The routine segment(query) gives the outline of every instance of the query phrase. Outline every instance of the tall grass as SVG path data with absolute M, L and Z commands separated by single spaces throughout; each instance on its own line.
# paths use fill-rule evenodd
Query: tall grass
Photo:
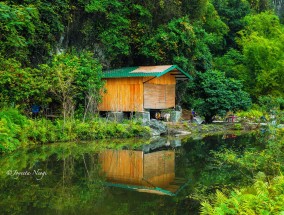
M 89 121 L 83 122 L 79 120 L 68 120 L 64 122 L 60 119 L 53 121 L 48 120 L 43 118 L 39 119 L 30 119 L 20 114 L 18 110 L 14 109 L 4 109 L 0 111 L 0 152 L 10 152 L 21 146 L 24 146 L 30 144 L 44 144 L 60 141 L 91 140 L 109 138 L 125 138 L 147 136 L 151 133 L 149 127 L 142 126 L 140 122 L 136 121 L 125 121 L 123 125 L 116 122 L 111 122 L 98 118 Z

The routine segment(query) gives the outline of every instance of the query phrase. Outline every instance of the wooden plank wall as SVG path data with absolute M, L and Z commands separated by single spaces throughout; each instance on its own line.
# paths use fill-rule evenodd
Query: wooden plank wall
M 122 150 L 116 151 L 118 150 L 107 150 L 99 154 L 99 160 L 103 171 L 106 175 L 107 180 L 112 182 L 116 182 L 129 184 L 142 185 L 143 171 L 143 151 Z
M 101 111 L 128 111 L 141 112 L 145 109 L 165 109 L 170 108 L 175 106 L 175 86 L 176 82 L 175 77 L 170 73 L 168 73 L 159 78 L 147 77 L 125 78 L 114 78 L 106 79 L 106 85 L 105 85 L 107 92 L 103 94 L 102 103 L 100 104 L 98 109 Z M 153 87 L 146 89 L 147 93 L 144 93 L 144 85 L 149 86 L 150 83 Z M 147 82 L 144 84 L 142 83 Z
M 142 82 L 143 78 L 113 78 L 106 80 L 106 85 L 105 85 L 107 92 L 103 96 L 102 103 L 100 104 L 98 109 L 101 111 L 143 111 L 143 84 Z

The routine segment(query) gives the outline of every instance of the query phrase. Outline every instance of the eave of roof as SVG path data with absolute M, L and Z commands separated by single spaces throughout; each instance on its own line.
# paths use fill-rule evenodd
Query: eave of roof
M 179 67 L 176 65 L 165 65 L 161 66 L 149 66 L 133 67 L 129 67 L 105 71 L 103 74 L 103 78 L 118 78 L 137 77 L 160 77 L 171 71 L 176 69 L 181 73 L 188 79 L 192 79 L 192 77 Z

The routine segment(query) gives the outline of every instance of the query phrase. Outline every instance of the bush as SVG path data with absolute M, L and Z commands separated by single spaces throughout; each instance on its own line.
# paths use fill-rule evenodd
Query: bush
M 264 111 L 269 112 L 273 109 L 278 109 L 283 110 L 284 108 L 284 98 L 280 97 L 266 96 L 260 96 L 258 100 L 259 105 L 261 106 Z
M 54 142 L 59 140 L 58 134 L 59 132 L 55 125 L 50 121 L 46 119 L 41 119 L 37 120 L 30 120 L 30 122 L 26 132 L 29 140 L 37 143 L 41 143 Z
M 4 109 L 0 111 L 0 152 L 8 152 L 12 151 L 16 149 L 20 146 L 20 142 L 25 142 L 26 138 L 25 129 L 28 123 L 28 122 L 27 118 L 19 113 L 18 110 L 14 109 Z
M 202 203 L 201 214 L 204 215 L 235 214 L 283 214 L 284 210 L 284 176 L 278 176 L 274 178 L 270 181 L 267 181 L 265 176 L 263 173 L 259 173 L 256 178 L 254 184 L 251 186 L 240 189 L 236 189 L 230 193 L 228 197 L 223 193 L 219 191 L 216 193 L 214 202 L 210 205 L 207 201 Z
M 251 121 L 255 122 L 259 122 L 261 117 L 264 116 L 268 119 L 268 116 L 266 116 L 265 115 L 262 111 L 257 110 L 253 109 L 252 109 L 248 111 L 243 111 L 237 112 L 237 114 L 236 115 L 241 118 Z
M 15 109 L 6 109 L 1 111 L 0 112 L 0 152 L 9 152 L 15 150 L 21 145 L 35 143 L 47 143 L 63 141 L 84 140 L 91 140 L 109 138 L 124 138 L 142 136 L 149 136 L 150 132 L 149 128 L 143 126 L 137 122 L 131 121 L 127 121 L 122 124 L 115 122 L 106 121 L 99 118 L 85 122 L 82 122 L 78 120 L 66 120 L 65 122 L 61 119 L 56 120 L 55 122 L 45 119 L 41 119 L 29 120 Z

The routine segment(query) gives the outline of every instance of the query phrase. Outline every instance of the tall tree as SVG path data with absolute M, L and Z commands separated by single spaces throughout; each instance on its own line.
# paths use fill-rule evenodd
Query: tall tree
M 194 82 L 189 83 L 189 89 L 190 93 L 188 95 L 190 98 L 187 99 L 188 105 L 196 110 L 201 116 L 205 116 L 206 123 L 210 123 L 213 119 L 213 116 L 218 115 L 224 116 L 227 111 L 235 111 L 241 109 L 246 109 L 250 107 L 251 103 L 250 99 L 249 94 L 242 90 L 242 85 L 240 81 L 230 78 L 231 79 L 226 78 L 224 73 L 219 71 L 209 70 L 203 73 L 197 73 Z
M 239 72 L 239 77 L 245 80 L 246 87 L 253 96 L 265 95 L 270 94 L 277 96 L 284 96 L 284 87 L 283 85 L 284 81 L 283 77 L 284 53 L 284 27 L 281 25 L 277 16 L 269 12 L 264 12 L 259 14 L 247 16 L 245 20 L 246 24 L 245 29 L 240 32 L 240 38 L 238 41 L 241 46 L 244 57 L 244 70 Z
M 244 24 L 242 20 L 244 17 L 250 13 L 250 6 L 248 2 L 243 0 L 212 0 L 212 2 L 221 18 L 223 22 L 227 23 L 226 24 L 229 28 L 229 32 L 227 36 L 225 37 L 226 41 L 225 45 L 227 50 L 231 48 L 238 48 L 238 47 L 235 41 L 235 37 L 237 36 L 237 32 L 239 32 L 244 26 Z

